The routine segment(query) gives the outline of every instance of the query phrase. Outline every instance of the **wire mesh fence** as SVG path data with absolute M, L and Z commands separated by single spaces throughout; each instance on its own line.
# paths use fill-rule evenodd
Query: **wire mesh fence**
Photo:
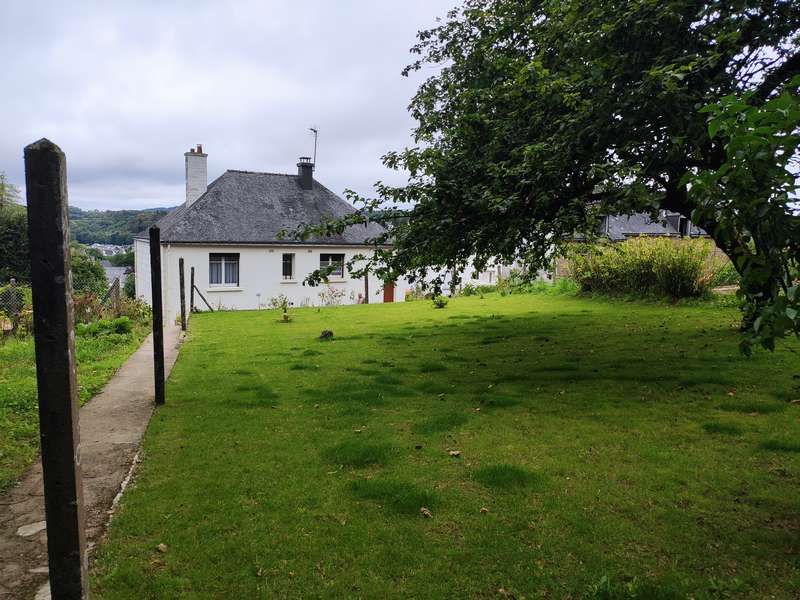
M 33 321 L 32 295 L 30 286 L 11 279 L 7 284 L 0 283 L 0 342 L 12 336 L 25 336 L 32 333 Z M 80 291 L 75 291 L 73 297 L 76 321 L 80 322 L 94 320 L 101 317 L 117 317 L 121 314 L 122 292 L 119 278 L 115 278 L 111 285 L 94 282 L 91 287 L 72 284 L 75 289 L 84 288 Z
M 0 336 L 4 337 L 24 332 L 29 327 L 32 316 L 31 297 L 30 287 L 18 284 L 15 279 L 11 279 L 7 285 L 0 285 Z

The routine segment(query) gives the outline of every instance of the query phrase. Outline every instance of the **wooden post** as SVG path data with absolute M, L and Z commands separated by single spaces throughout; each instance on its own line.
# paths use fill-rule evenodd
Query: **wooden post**
M 196 287 L 196 285 L 194 289 L 198 292 L 197 293 L 206 305 L 208 308 L 210 312 L 214 312 L 213 308 L 204 296 Z
M 365 274 L 364 279 L 364 288 L 365 292 L 364 297 L 364 302 L 365 304 L 369 304 L 369 274 L 368 270 Z
M 115 318 L 119 318 L 121 313 L 120 302 L 120 281 L 118 277 L 113 284 L 112 299 L 112 308 Z
M 30 249 L 39 416 L 51 595 L 53 599 L 80 599 L 88 597 L 87 563 L 79 433 L 79 412 L 75 356 L 74 329 L 65 156 L 58 146 L 43 138 L 24 149 L 29 245 Z
M 184 258 L 180 257 L 179 260 L 179 265 L 180 305 L 181 315 L 180 313 L 182 331 L 186 332 L 186 315 L 185 292 Z
M 151 282 L 153 318 L 153 347 L 155 390 L 155 404 L 160 405 L 165 404 L 165 378 L 163 332 L 162 282 L 161 273 L 160 231 L 158 227 L 154 226 L 149 229 Z
M 190 271 L 190 313 L 193 313 L 195 309 L 194 302 L 195 275 L 195 268 L 191 266 Z

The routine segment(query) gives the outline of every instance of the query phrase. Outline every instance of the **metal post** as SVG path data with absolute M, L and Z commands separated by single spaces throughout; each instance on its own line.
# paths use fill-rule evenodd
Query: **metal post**
M 185 332 L 186 330 L 186 315 L 185 292 L 184 258 L 180 257 L 179 260 L 179 265 L 180 305 L 181 315 L 180 313 L 181 323 L 181 330 Z
M 195 309 L 194 301 L 195 275 L 195 268 L 191 266 L 190 271 L 190 312 L 193 313 Z
M 368 270 L 365 274 L 364 279 L 364 287 L 365 291 L 364 302 L 365 304 L 369 304 L 369 273 Z
M 163 331 L 162 283 L 161 278 L 161 256 L 160 231 L 158 227 L 154 226 L 149 229 L 151 282 L 153 318 L 153 345 L 155 392 L 155 404 L 160 405 L 165 404 L 165 379 Z
M 82 599 L 88 597 L 87 563 L 79 433 L 79 412 L 75 356 L 71 269 L 69 247 L 68 202 L 66 180 L 66 161 L 63 152 L 49 140 L 43 139 L 26 147 L 24 151 L 28 221 L 34 318 L 34 327 L 41 447 L 48 549 L 48 565 L 52 599 Z

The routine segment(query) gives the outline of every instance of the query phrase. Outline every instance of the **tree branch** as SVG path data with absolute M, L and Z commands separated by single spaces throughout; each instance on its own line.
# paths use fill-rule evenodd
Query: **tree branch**
M 760 85 L 755 89 L 754 100 L 762 103 L 768 99 L 771 94 L 785 82 L 794 76 L 800 74 L 800 51 L 790 57 L 777 68 L 766 76 Z

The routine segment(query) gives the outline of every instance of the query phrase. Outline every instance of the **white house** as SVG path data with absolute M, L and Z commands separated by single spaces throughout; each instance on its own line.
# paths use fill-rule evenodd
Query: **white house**
M 166 323 L 176 319 L 180 312 L 179 258 L 183 258 L 185 267 L 185 294 L 188 304 L 191 268 L 194 269 L 195 286 L 214 309 L 255 309 L 267 307 L 271 298 L 284 294 L 295 306 L 318 305 L 323 303 L 320 293 L 335 290 L 344 304 L 365 301 L 376 303 L 402 300 L 409 286 L 404 282 L 385 284 L 373 275 L 366 278 L 352 278 L 345 265 L 354 255 L 368 252 L 365 241 L 383 232 L 381 225 L 351 226 L 338 236 L 312 238 L 303 242 L 280 238 L 280 231 L 290 231 L 302 224 L 312 224 L 341 217 L 354 211 L 353 207 L 313 178 L 314 166 L 307 157 L 301 157 L 297 175 L 229 170 L 207 185 L 207 156 L 199 145 L 185 154 L 186 202 L 160 220 L 163 304 Z M 151 296 L 149 240 L 145 231 L 134 239 L 136 295 L 148 301 Z M 329 277 L 329 284 L 312 287 L 303 284 L 304 278 L 315 269 L 332 265 L 336 267 Z M 195 306 L 201 310 L 207 307 L 196 293 Z

